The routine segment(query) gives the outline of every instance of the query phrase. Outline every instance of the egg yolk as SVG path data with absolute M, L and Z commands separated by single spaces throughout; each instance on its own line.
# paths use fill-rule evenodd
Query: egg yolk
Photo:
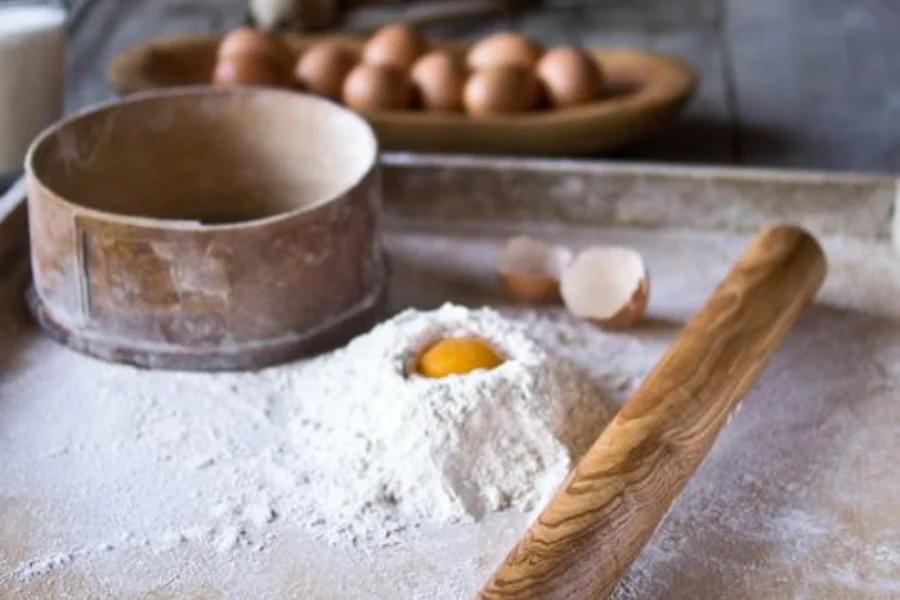
M 451 375 L 463 375 L 479 369 L 492 369 L 502 364 L 504 360 L 490 345 L 478 338 L 449 338 L 441 340 L 430 347 L 420 356 L 417 369 L 421 375 L 431 378 L 441 378 Z

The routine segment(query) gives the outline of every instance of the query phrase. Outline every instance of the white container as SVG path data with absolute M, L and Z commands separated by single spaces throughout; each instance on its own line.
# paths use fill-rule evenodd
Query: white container
M 64 31 L 65 11 L 61 7 L 31 3 L 0 3 L 0 175 L 22 170 L 25 154 L 32 140 L 45 128 L 60 118 L 62 111 L 64 87 Z

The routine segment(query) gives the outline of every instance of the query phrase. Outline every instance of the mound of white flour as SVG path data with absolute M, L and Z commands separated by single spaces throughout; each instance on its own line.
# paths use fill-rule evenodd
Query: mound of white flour
M 421 522 L 475 520 L 490 512 L 514 507 L 527 510 L 542 506 L 608 419 L 608 410 L 590 381 L 568 363 L 549 355 L 526 334 L 523 327 L 488 309 L 473 310 L 447 304 L 435 312 L 405 311 L 338 351 L 306 366 L 291 421 L 297 450 L 308 458 L 308 476 L 317 496 L 327 499 L 317 508 L 323 531 L 337 531 L 350 536 L 380 537 Z M 412 367 L 421 351 L 442 338 L 473 335 L 487 340 L 508 359 L 496 369 L 437 379 L 418 376 Z
M 492 510 L 540 508 L 611 416 L 610 406 L 583 374 L 567 362 L 550 355 L 524 332 L 529 324 L 512 321 L 495 312 L 448 305 L 434 312 L 405 311 L 332 353 L 255 372 L 213 373 L 152 371 L 100 362 L 52 345 L 27 326 L 2 330 L 8 335 L 27 335 L 45 349 L 21 357 L 34 376 L 5 380 L 6 410 L 0 445 L 8 495 L 51 499 L 33 506 L 35 523 L 48 524 L 39 533 L 54 550 L 11 565 L 18 580 L 29 581 L 69 564 L 130 550 L 163 554 L 192 543 L 228 555 L 245 547 L 263 551 L 273 542 L 276 528 L 298 528 L 303 538 L 316 537 L 335 545 L 356 544 L 369 548 L 419 536 L 418 526 L 478 520 Z M 481 336 L 510 359 L 496 369 L 430 381 L 407 371 L 422 349 L 439 338 L 462 335 Z M 77 364 L 79 376 L 60 384 L 61 364 Z M 77 526 L 70 531 L 53 524 L 68 521 L 78 514 Z

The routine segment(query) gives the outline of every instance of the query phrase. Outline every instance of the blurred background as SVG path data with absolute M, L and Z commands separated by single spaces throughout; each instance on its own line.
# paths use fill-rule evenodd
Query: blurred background
M 547 44 L 570 43 L 591 46 L 632 45 L 679 56 L 700 74 L 700 85 L 686 112 L 673 127 L 647 141 L 615 152 L 615 159 L 890 172 L 900 168 L 900 37 L 900 4 L 895 0 L 549 0 L 534 2 L 507 2 L 504 10 L 440 23 L 425 30 L 429 35 L 473 39 L 495 30 L 510 29 L 524 32 Z M 71 0 L 66 108 L 71 110 L 112 96 L 103 74 L 107 61 L 124 48 L 158 36 L 223 31 L 245 23 L 251 10 L 246 0 Z M 337 18 L 333 28 L 359 28 L 361 19 L 347 15 L 361 8 L 366 18 L 409 13 L 411 3 L 383 2 L 378 6 L 355 6 L 334 2 Z M 290 11 L 290 0 L 256 1 L 256 11 Z M 414 10 L 427 12 L 429 0 L 416 0 Z M 439 9 L 455 1 L 440 0 Z

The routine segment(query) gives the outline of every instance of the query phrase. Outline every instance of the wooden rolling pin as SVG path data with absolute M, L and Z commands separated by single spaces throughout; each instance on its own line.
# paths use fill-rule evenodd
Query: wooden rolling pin
M 709 451 L 733 408 L 758 378 L 767 361 L 818 291 L 826 272 L 826 262 L 818 244 L 806 231 L 781 225 L 763 231 L 709 299 L 704 307 L 690 320 L 639 389 L 617 414 L 479 595 L 480 600 L 538 599 L 545 600 L 606 598 L 651 537 L 671 505 Z

